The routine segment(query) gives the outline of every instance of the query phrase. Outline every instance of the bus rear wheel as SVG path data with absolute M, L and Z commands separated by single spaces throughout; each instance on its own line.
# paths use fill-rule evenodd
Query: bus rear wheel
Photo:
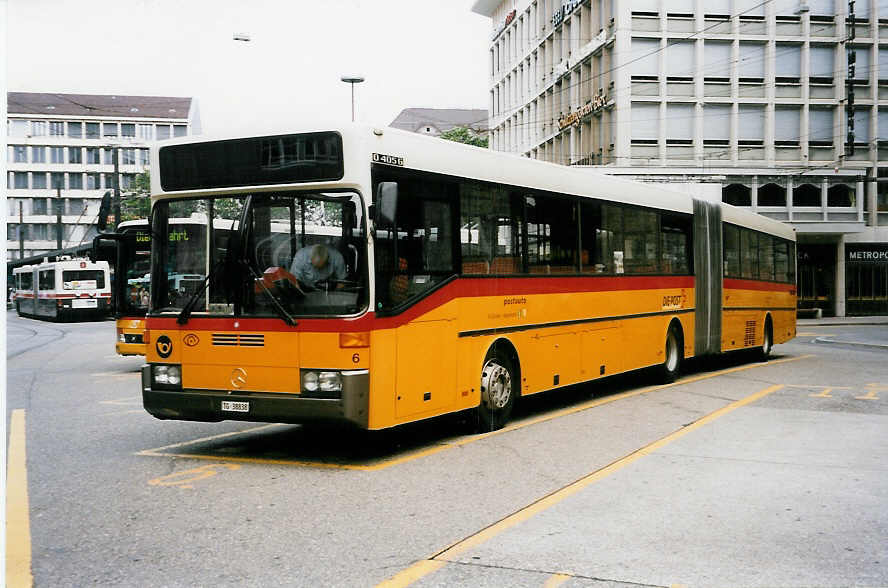
M 660 379 L 665 383 L 671 383 L 675 381 L 679 374 L 683 356 L 682 340 L 678 329 L 674 326 L 671 326 L 667 334 L 664 350 L 665 354 L 663 363 L 660 367 Z
M 773 329 L 770 317 L 766 319 L 763 336 L 763 344 L 759 351 L 760 359 L 763 361 L 767 361 L 773 348 Z
M 503 427 L 508 420 L 514 406 L 518 382 L 515 368 L 511 359 L 501 348 L 494 347 L 488 353 L 481 371 L 480 389 L 481 393 L 481 400 L 477 410 L 478 432 L 484 432 L 494 431 Z

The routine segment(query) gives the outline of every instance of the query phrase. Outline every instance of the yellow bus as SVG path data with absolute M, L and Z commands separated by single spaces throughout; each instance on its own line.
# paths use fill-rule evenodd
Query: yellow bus
M 152 152 L 152 283 L 147 325 L 150 336 L 142 378 L 144 408 L 157 418 L 202 421 L 238 420 L 294 423 L 333 419 L 376 430 L 457 411 L 471 411 L 482 431 L 503 427 L 519 397 L 643 368 L 655 367 L 666 381 L 674 380 L 685 358 L 755 348 L 766 358 L 773 345 L 795 337 L 795 239 L 791 227 L 729 206 L 583 169 L 553 165 L 391 129 L 346 126 L 334 129 L 235 137 L 177 139 L 159 144 Z M 171 220 L 196 213 L 230 230 L 224 241 L 208 231 L 203 238 L 170 247 Z M 170 275 L 185 257 L 201 258 L 203 281 L 189 297 L 168 288 Z
M 147 218 L 121 222 L 115 234 L 103 234 L 94 238 L 94 250 L 99 251 L 108 245 L 104 241 L 113 240 L 117 245 L 106 249 L 107 260 L 123 270 L 115 274 L 114 295 L 114 314 L 117 325 L 115 351 L 122 356 L 145 355 L 147 332 L 145 317 L 148 308 L 150 287 L 150 255 L 152 235 Z M 190 295 L 203 282 L 206 263 L 202 256 L 193 253 L 177 257 L 179 264 L 167 274 L 167 288 L 181 296 Z M 191 217 L 170 219 L 165 232 L 171 248 L 190 247 L 190 243 L 198 242 L 206 243 L 207 217 L 196 212 Z M 216 232 L 225 231 L 217 221 Z M 224 235 L 217 235 L 216 240 L 225 239 Z

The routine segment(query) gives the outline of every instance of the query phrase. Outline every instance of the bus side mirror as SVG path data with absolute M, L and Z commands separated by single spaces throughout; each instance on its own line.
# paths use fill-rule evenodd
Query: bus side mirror
M 117 259 L 118 243 L 115 239 L 108 238 L 108 235 L 98 235 L 93 240 L 92 247 L 88 253 L 89 259 L 94 262 L 99 261 L 106 261 L 113 264 Z
M 377 224 L 381 221 L 391 225 L 395 225 L 395 221 L 398 198 L 398 186 L 397 182 L 382 182 L 377 186 L 376 198 L 376 202 L 374 206 L 374 219 Z

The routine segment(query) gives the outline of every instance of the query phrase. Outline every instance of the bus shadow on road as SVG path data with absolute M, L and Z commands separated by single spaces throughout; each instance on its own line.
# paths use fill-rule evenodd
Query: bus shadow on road
M 212 460 L 356 470 L 379 470 L 433 454 L 452 447 L 483 439 L 486 435 L 474 433 L 474 420 L 470 411 L 433 418 L 380 431 L 367 431 L 341 424 L 269 425 L 253 427 L 242 432 L 199 439 L 169 447 L 144 451 L 142 455 L 187 457 Z M 512 422 L 504 432 L 559 417 L 563 414 L 593 408 L 595 400 L 617 400 L 626 393 L 654 392 L 661 383 L 655 370 L 643 370 L 599 379 L 593 382 L 568 386 L 520 399 L 513 412 Z M 743 366 L 764 366 L 753 353 L 738 352 L 721 356 L 686 361 L 682 376 L 675 385 L 681 385 L 683 378 L 713 377 L 724 371 Z M 781 356 L 774 355 L 771 359 L 778 360 Z

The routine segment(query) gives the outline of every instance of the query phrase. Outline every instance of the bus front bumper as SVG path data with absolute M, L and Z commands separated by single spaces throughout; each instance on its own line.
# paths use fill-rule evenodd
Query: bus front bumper
M 366 429 L 368 425 L 369 401 L 369 373 L 365 370 L 342 377 L 342 395 L 337 399 L 309 398 L 294 394 L 187 389 L 179 391 L 157 390 L 151 388 L 151 364 L 142 367 L 143 407 L 157 419 L 214 422 L 226 420 L 284 423 L 300 423 L 320 421 L 345 421 Z M 248 410 L 244 412 L 222 409 L 222 402 L 247 403 Z

